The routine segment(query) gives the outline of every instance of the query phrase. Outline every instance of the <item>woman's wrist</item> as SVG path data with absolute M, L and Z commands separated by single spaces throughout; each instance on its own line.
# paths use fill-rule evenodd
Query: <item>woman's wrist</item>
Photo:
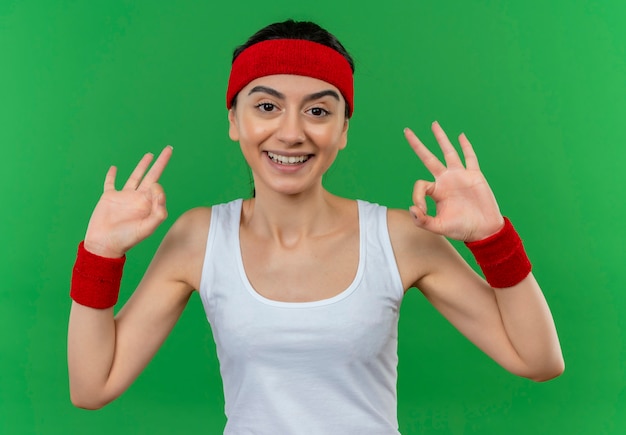
M 463 241 L 466 243 L 480 242 L 494 236 L 500 232 L 504 228 L 505 224 L 505 218 L 500 215 L 498 219 L 493 218 L 493 223 L 488 225 L 479 233 L 475 233 L 471 239 Z
M 81 242 L 79 245 L 75 264 L 73 270 L 71 282 L 70 297 L 76 302 L 82 305 L 98 309 L 104 309 L 113 307 L 117 303 L 123 270 L 126 257 L 110 258 L 98 255 L 85 248 L 85 243 Z
M 504 223 L 501 229 L 495 233 L 480 240 L 465 243 L 475 257 L 488 283 L 495 288 L 505 288 L 514 286 L 523 280 L 533 269 L 523 246 L 522 241 L 509 219 L 503 217 Z
M 88 235 L 86 235 L 85 239 L 82 243 L 85 250 L 97 256 L 112 259 L 121 258 L 125 256 L 125 252 L 119 250 L 113 249 L 105 244 L 98 242 Z

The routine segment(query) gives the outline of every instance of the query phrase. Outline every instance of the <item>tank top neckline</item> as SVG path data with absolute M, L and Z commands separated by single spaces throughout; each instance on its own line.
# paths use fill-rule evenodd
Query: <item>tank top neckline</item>
M 264 296 L 257 292 L 248 278 L 243 262 L 240 239 L 241 208 L 243 203 L 243 199 L 238 199 L 235 212 L 237 213 L 238 219 L 233 219 L 233 224 L 237 226 L 234 231 L 235 236 L 234 241 L 236 253 L 236 259 L 239 271 L 240 278 L 248 293 L 256 300 L 264 304 L 276 307 L 298 309 L 319 307 L 336 303 L 343 300 L 352 294 L 358 287 L 363 275 L 364 269 L 366 245 L 365 236 L 366 233 L 365 228 L 364 209 L 365 205 L 363 201 L 357 200 L 357 208 L 359 231 L 359 256 L 357 270 L 355 275 L 348 287 L 332 297 L 313 301 L 301 302 L 290 302 L 271 299 Z

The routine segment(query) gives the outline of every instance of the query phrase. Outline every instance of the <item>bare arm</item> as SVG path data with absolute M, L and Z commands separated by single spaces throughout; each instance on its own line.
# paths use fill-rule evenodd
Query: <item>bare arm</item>
M 198 218 L 187 214 L 177 221 L 167 234 L 138 287 L 114 319 L 113 309 L 100 310 L 86 307 L 74 302 L 71 309 L 68 336 L 68 362 L 71 400 L 76 406 L 91 409 L 100 408 L 116 398 L 126 390 L 154 356 L 178 320 L 194 288 L 191 282 L 199 282 L 201 255 L 195 255 L 199 244 L 189 236 L 189 228 L 197 225 Z M 199 240 L 202 235 L 196 234 Z
M 479 169 L 472 147 L 463 134 L 459 139 L 465 156 L 466 169 L 441 128 L 435 122 L 433 131 L 444 153 L 447 166 L 443 165 L 410 131 L 406 132 L 407 138 L 420 158 L 435 177 L 435 182 L 420 181 L 416 183 L 410 217 L 408 213 L 397 211 L 390 213 L 390 229 L 405 288 L 417 286 L 437 309 L 468 338 L 506 369 L 518 375 L 541 381 L 558 376 L 563 370 L 564 365 L 557 334 L 550 311 L 539 285 L 531 274 L 514 286 L 504 289 L 494 289 L 472 269 L 441 235 L 463 241 L 480 240 L 498 231 L 504 222 L 492 192 Z M 432 196 L 437 208 L 435 216 L 427 216 L 425 196 Z M 415 264 L 423 264 L 417 272 Z
M 139 286 L 114 319 L 113 308 L 99 310 L 72 302 L 68 331 L 68 362 L 71 401 L 77 406 L 89 409 L 100 408 L 118 396 L 129 386 L 151 359 L 172 329 L 183 310 L 200 274 L 197 238 L 190 237 L 190 228 L 202 225 L 198 211 L 184 216 L 175 223 L 164 239 Z M 163 192 L 157 181 L 169 158 L 171 150 L 166 148 L 149 172 L 143 176 L 151 160 L 149 156 L 143 158 L 121 191 L 116 191 L 114 185 L 115 169 L 110 170 L 105 180 L 105 191 L 92 216 L 85 239 L 85 247 L 95 254 L 105 257 L 118 257 L 153 232 L 166 216 Z
M 416 235 L 417 228 L 409 228 L 410 220 L 407 213 L 395 210 L 389 224 L 395 223 L 394 247 L 400 260 L 399 265 L 406 287 L 417 287 L 433 305 L 446 318 L 467 338 L 503 367 L 514 374 L 538 381 L 548 380 L 562 373 L 564 364 L 557 334 L 550 310 L 540 288 L 532 274 L 515 286 L 504 289 L 493 289 L 475 272 L 443 237 L 428 234 Z M 421 274 L 415 282 L 415 264 L 422 264 Z M 419 243 L 420 248 L 415 249 L 415 243 Z

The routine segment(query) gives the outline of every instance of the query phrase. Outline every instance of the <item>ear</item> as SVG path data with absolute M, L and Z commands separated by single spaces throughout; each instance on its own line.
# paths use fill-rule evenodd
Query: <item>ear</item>
M 348 137 L 349 121 L 349 120 L 346 116 L 341 134 L 341 138 L 340 141 L 341 143 L 339 149 L 342 150 L 347 146 Z
M 228 112 L 229 128 L 229 135 L 230 139 L 234 141 L 238 141 L 239 139 L 239 131 L 234 107 L 231 107 Z

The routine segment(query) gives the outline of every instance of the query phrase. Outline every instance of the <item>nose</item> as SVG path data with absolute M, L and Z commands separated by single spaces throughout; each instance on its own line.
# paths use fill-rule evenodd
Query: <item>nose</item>
M 287 111 L 280 117 L 280 121 L 277 132 L 277 138 L 282 142 L 289 146 L 300 144 L 305 141 L 305 135 L 303 121 L 298 111 Z

